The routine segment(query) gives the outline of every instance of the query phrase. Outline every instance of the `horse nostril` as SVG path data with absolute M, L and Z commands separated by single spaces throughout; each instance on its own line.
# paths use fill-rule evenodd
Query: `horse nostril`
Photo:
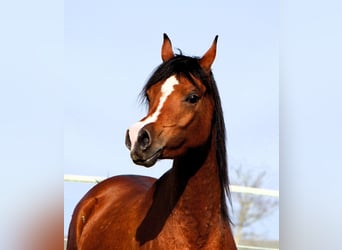
M 142 129 L 139 131 L 138 140 L 139 146 L 142 151 L 146 150 L 151 144 L 151 142 L 150 135 L 148 131 L 144 129 Z
M 126 131 L 125 144 L 126 146 L 130 151 L 131 147 L 131 142 L 129 134 L 129 130 Z

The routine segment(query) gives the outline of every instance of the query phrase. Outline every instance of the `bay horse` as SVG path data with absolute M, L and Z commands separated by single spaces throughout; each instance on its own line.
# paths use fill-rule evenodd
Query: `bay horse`
M 225 141 L 225 127 L 219 93 L 211 69 L 216 55 L 217 35 L 208 51 L 201 57 L 189 57 L 182 54 L 174 54 L 170 39 L 164 34 L 161 55 L 163 62 L 154 72 L 143 88 L 142 95 L 148 105 L 148 114 L 128 129 L 126 135 L 126 145 L 130 151 L 130 156 L 134 163 L 148 167 L 153 166 L 158 159 L 173 159 L 173 167 L 157 180 L 147 176 L 124 175 L 109 178 L 97 184 L 83 197 L 74 210 L 69 228 L 67 250 L 123 249 L 214 249 L 237 250 L 232 233 L 226 200 L 230 198 Z

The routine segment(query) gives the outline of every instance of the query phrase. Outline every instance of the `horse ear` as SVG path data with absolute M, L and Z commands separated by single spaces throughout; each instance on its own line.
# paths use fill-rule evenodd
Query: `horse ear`
M 164 38 L 161 51 L 161 55 L 163 62 L 164 62 L 174 57 L 174 54 L 172 49 L 172 45 L 170 40 L 168 36 L 164 32 Z
M 206 71 L 208 72 L 211 70 L 211 66 L 215 59 L 216 55 L 216 51 L 217 45 L 218 36 L 217 34 L 211 46 L 208 50 L 202 57 L 199 62 L 201 67 Z

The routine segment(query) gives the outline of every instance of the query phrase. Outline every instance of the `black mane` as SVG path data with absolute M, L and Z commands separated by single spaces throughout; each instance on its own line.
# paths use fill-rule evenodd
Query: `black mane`
M 226 202 L 226 197 L 228 198 L 231 204 L 231 199 L 229 185 L 227 162 L 226 142 L 226 134 L 220 97 L 218 91 L 212 72 L 206 73 L 200 66 L 198 57 L 190 57 L 182 55 L 176 55 L 176 56 L 157 67 L 145 85 L 141 93 L 141 97 L 145 100 L 147 99 L 146 93 L 149 88 L 155 84 L 168 78 L 173 75 L 185 77 L 195 85 L 197 85 L 193 78 L 194 77 L 200 80 L 214 100 L 214 114 L 212 127 L 216 128 L 216 134 L 215 136 L 217 148 L 216 155 L 218 163 L 218 170 L 222 193 L 221 202 L 221 209 L 222 215 L 231 221 L 230 219 Z

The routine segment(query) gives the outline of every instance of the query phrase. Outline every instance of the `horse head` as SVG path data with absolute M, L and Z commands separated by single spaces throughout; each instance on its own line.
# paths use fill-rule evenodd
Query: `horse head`
M 148 167 L 153 166 L 158 159 L 174 159 L 184 154 L 191 148 L 199 147 L 206 142 L 211 134 L 214 114 L 215 104 L 212 94 L 213 90 L 211 81 L 213 81 L 211 70 L 211 66 L 215 59 L 216 53 L 217 36 L 208 51 L 200 58 L 181 55 L 176 55 L 173 53 L 171 41 L 165 33 L 162 46 L 161 55 L 163 62 L 155 71 L 145 86 L 142 93 L 148 104 L 148 111 L 146 116 L 138 122 L 134 124 L 127 130 L 126 137 L 126 145 L 130 151 L 131 158 L 137 164 Z

